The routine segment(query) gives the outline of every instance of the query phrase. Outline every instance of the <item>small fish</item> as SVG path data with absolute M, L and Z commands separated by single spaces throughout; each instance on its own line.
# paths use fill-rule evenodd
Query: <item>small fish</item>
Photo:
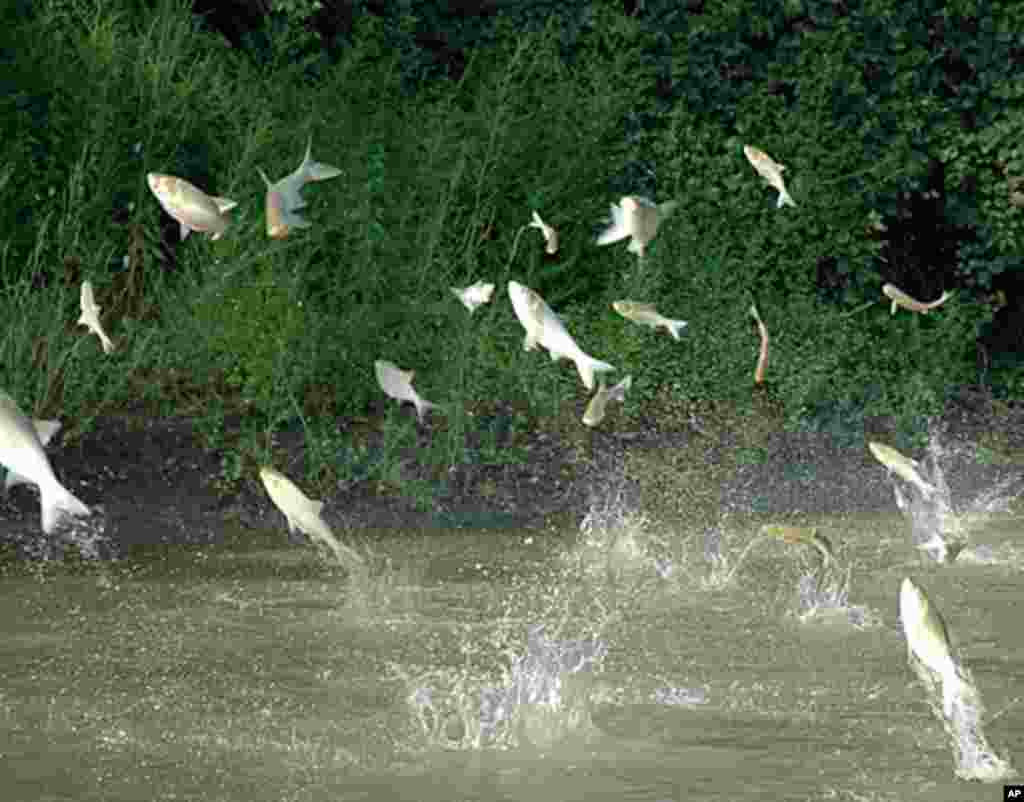
M 32 419 L 32 423 L 35 429 L 40 442 L 43 447 L 47 446 L 52 437 L 59 431 L 62 425 L 60 421 L 54 420 L 46 420 Z M 12 470 L 8 469 L 6 475 L 4 483 L 4 492 L 8 492 L 13 487 L 19 484 L 32 484 L 30 480 Z
M 91 514 L 89 508 L 65 488 L 56 477 L 43 448 L 36 425 L 25 416 L 10 396 L 0 390 L 0 463 L 24 481 L 36 484 L 40 492 L 41 522 L 43 533 L 50 534 L 63 515 L 86 516 Z
M 900 617 L 909 652 L 928 668 L 942 679 L 943 709 L 947 720 L 951 717 L 954 697 L 958 695 L 962 685 L 959 669 L 952 655 L 949 635 L 944 621 L 938 610 L 930 601 L 924 591 L 909 578 L 904 578 L 901 585 L 899 603 Z
M 918 464 L 915 460 L 909 459 L 893 448 L 887 445 L 872 441 L 868 445 L 873 456 L 891 472 L 896 474 L 905 481 L 916 486 L 924 495 L 929 496 L 936 492 L 936 488 L 925 480 L 917 470 Z
M 608 402 L 613 400 L 621 402 L 625 400 L 626 393 L 631 387 L 632 380 L 630 376 L 626 376 L 622 381 L 610 389 L 605 386 L 604 382 L 599 382 L 597 391 L 588 404 L 583 415 L 582 422 L 589 427 L 594 427 L 600 424 L 604 419 Z
M 310 227 L 311 223 L 296 212 L 307 205 L 299 193 L 307 183 L 326 180 L 339 176 L 342 172 L 339 168 L 323 163 L 313 161 L 311 155 L 312 138 L 310 138 L 303 161 L 294 172 L 276 182 L 271 182 L 262 169 L 257 168 L 267 187 L 265 202 L 267 233 L 269 238 L 282 239 L 288 236 L 293 229 Z
M 763 383 L 767 367 L 769 352 L 769 337 L 767 329 L 760 316 L 755 304 L 751 304 L 749 311 L 752 316 L 756 321 L 759 331 L 761 342 L 758 362 L 756 366 L 754 379 L 756 384 Z
M 554 228 L 541 219 L 537 211 L 532 211 L 532 219 L 529 226 L 540 230 L 545 240 L 545 252 L 550 255 L 557 253 L 559 242 L 557 232 Z
M 583 352 L 568 332 L 560 319 L 536 292 L 514 281 L 508 281 L 507 290 L 516 315 L 526 331 L 523 348 L 529 352 L 539 345 L 549 351 L 552 361 L 567 359 L 574 362 L 585 387 L 589 390 L 594 390 L 595 372 L 612 371 L 614 366 L 594 358 Z
M 99 314 L 101 307 L 96 304 L 90 280 L 86 280 L 81 284 L 80 299 L 81 316 L 78 321 L 78 325 L 85 325 L 87 329 L 96 334 L 100 339 L 104 353 L 110 353 L 115 347 L 103 329 L 99 319 Z
M 310 499 L 286 476 L 270 467 L 262 467 L 259 475 L 274 505 L 285 515 L 290 532 L 301 531 L 331 551 L 339 562 L 351 565 L 361 565 L 365 562 L 354 550 L 340 543 L 321 516 L 323 502 Z
M 660 327 L 665 327 L 676 341 L 680 340 L 680 331 L 688 325 L 687 321 L 670 319 L 658 313 L 654 305 L 649 303 L 626 300 L 619 300 L 612 303 L 613 309 L 623 317 L 637 324 L 649 326 L 656 329 Z
M 376 360 L 374 364 L 376 377 L 381 390 L 390 397 L 402 402 L 408 401 L 414 404 L 419 422 L 423 422 L 425 413 L 438 405 L 421 398 L 412 386 L 414 371 L 403 371 L 392 363 L 384 360 Z
M 607 245 L 630 237 L 629 251 L 643 257 L 647 246 L 654 237 L 660 225 L 676 208 L 678 202 L 670 201 L 657 205 L 648 199 L 640 196 L 623 196 L 618 206 L 611 205 L 611 225 L 597 238 L 596 245 Z
M 931 309 L 936 308 L 944 303 L 954 294 L 945 290 L 937 300 L 930 302 L 921 302 L 890 283 L 885 283 L 882 288 L 882 293 L 891 300 L 891 315 L 895 314 L 898 307 L 923 314 L 927 314 Z
M 164 174 L 148 173 L 147 180 L 149 187 L 165 211 L 180 224 L 181 240 L 185 239 L 191 231 L 210 233 L 212 241 L 219 239 L 228 226 L 228 219 L 224 214 L 238 205 L 236 201 L 220 197 L 209 196 L 184 179 Z
M 744 154 L 757 173 L 762 176 L 768 184 L 779 192 L 777 203 L 777 209 L 784 205 L 797 206 L 786 189 L 782 175 L 786 168 L 785 166 L 776 162 L 763 151 L 749 145 L 744 145 L 743 150 Z
M 489 303 L 493 294 L 495 287 L 494 283 L 487 283 L 479 281 L 474 284 L 462 289 L 451 287 L 451 292 L 456 296 L 472 315 L 479 306 Z

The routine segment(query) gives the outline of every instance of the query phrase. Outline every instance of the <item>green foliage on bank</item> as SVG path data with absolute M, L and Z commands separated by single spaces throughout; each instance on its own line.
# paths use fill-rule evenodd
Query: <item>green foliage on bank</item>
M 245 48 L 231 48 L 172 1 L 153 9 L 80 0 L 38 3 L 1 37 L 3 64 L 0 232 L 3 385 L 37 412 L 81 419 L 143 401 L 163 409 L 216 416 L 239 410 L 263 432 L 290 420 L 361 414 L 380 395 L 372 374 L 377 357 L 414 369 L 420 394 L 443 403 L 452 439 L 472 424 L 465 411 L 507 401 L 544 416 L 586 403 L 574 370 L 521 350 L 522 332 L 503 291 L 510 277 L 534 287 L 558 311 L 585 350 L 635 376 L 627 413 L 640 416 L 657 396 L 749 400 L 759 340 L 747 309 L 755 300 L 773 336 L 768 378 L 791 423 L 855 436 L 866 415 L 893 414 L 912 429 L 941 407 L 955 387 L 979 380 L 975 342 L 992 325 L 994 288 L 1021 270 L 1022 212 L 1010 199 L 1024 188 L 1021 12 L 1013 4 L 872 1 L 706 2 L 699 13 L 677 3 L 648 2 L 644 15 L 629 19 L 610 1 L 530 21 L 499 15 L 456 79 L 427 71 L 413 34 L 427 22 L 410 12 L 389 18 L 361 15 L 349 41 L 329 58 L 291 18 L 314 4 L 287 4 Z M 147 171 L 172 173 L 239 203 L 224 239 L 166 236 L 167 219 L 145 185 Z M 295 169 L 312 134 L 314 158 L 341 167 L 343 176 L 305 189 L 312 228 L 279 242 L 265 238 L 261 168 L 275 179 Z M 680 201 L 641 265 L 622 245 L 593 245 L 611 203 L 631 193 Z M 942 164 L 944 265 L 888 264 L 910 198 L 931 197 L 937 161 Z M 619 297 L 653 301 L 664 314 L 691 321 L 682 343 L 622 320 L 609 307 Z M 957 289 L 956 299 L 926 317 L 890 312 L 879 291 L 884 280 L 912 289 Z M 90 278 L 119 351 L 108 358 L 75 324 L 79 280 Z M 797 207 L 782 209 L 742 156 L 748 142 L 780 160 Z M 448 290 L 482 279 L 498 284 L 495 302 L 469 317 Z M 539 232 L 524 228 L 534 208 L 560 231 L 561 251 L 547 259 Z M 1002 393 L 1020 393 L 1020 370 L 1011 359 L 995 379 Z

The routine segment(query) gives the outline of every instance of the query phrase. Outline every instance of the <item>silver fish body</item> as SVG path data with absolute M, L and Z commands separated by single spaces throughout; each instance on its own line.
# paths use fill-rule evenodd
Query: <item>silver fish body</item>
M 14 399 L 0 390 L 0 463 L 17 477 L 15 484 L 19 481 L 36 484 L 40 492 L 41 524 L 44 533 L 50 534 L 64 515 L 87 516 L 91 514 L 89 508 L 62 485 L 56 477 L 43 448 L 36 425 L 23 414 Z
M 489 303 L 492 297 L 495 287 L 494 283 L 486 283 L 481 280 L 472 285 L 462 289 L 451 287 L 451 291 L 460 301 L 472 315 L 479 306 Z
M 785 166 L 776 162 L 762 150 L 749 145 L 744 145 L 743 151 L 748 161 L 760 176 L 772 187 L 778 191 L 777 208 L 781 208 L 784 205 L 797 206 L 785 186 L 782 173 L 786 170 Z
M 297 212 L 307 205 L 300 192 L 307 183 L 327 180 L 341 175 L 342 171 L 331 165 L 314 161 L 311 156 L 311 137 L 303 160 L 295 171 L 276 182 L 272 182 L 260 168 L 256 168 L 267 186 L 265 205 L 267 236 L 276 239 L 286 238 L 294 229 L 311 227 L 311 223 Z
M 626 300 L 612 302 L 613 309 L 621 316 L 635 323 L 655 328 L 665 328 L 675 340 L 680 341 L 680 333 L 688 324 L 686 320 L 671 319 L 661 315 L 653 304 L 642 302 Z
M 179 223 L 182 241 L 192 230 L 210 234 L 212 240 L 218 240 L 230 224 L 224 213 L 238 205 L 234 200 L 208 195 L 184 179 L 166 174 L 148 173 L 147 180 L 149 187 L 164 210 Z
M 621 402 L 625 400 L 626 392 L 630 389 L 632 381 L 631 376 L 627 376 L 614 387 L 608 388 L 603 382 L 599 382 L 597 391 L 588 404 L 583 415 L 582 422 L 589 427 L 595 427 L 602 422 L 606 414 L 607 405 L 611 401 L 617 401 Z
M 416 407 L 418 421 L 423 422 L 425 414 L 428 410 L 438 407 L 438 405 L 424 399 L 416 392 L 412 385 L 415 372 L 402 370 L 389 361 L 377 359 L 374 364 L 375 373 L 380 389 L 388 396 L 401 402 L 410 402 Z
M 643 196 L 623 196 L 618 206 L 610 205 L 611 225 L 600 234 L 596 242 L 597 245 L 607 245 L 629 238 L 630 242 L 627 249 L 643 258 L 647 246 L 655 236 L 661 224 L 677 208 L 677 202 L 669 201 L 658 205 Z
M 917 487 L 925 496 L 931 496 L 937 492 L 937 488 L 925 480 L 917 470 L 917 462 L 906 457 L 892 447 L 872 440 L 868 445 L 873 456 L 891 472 L 895 474 L 905 481 Z
M 923 591 L 909 578 L 904 578 L 901 585 L 899 603 L 901 622 L 910 653 L 929 669 L 942 678 L 943 708 L 947 718 L 951 717 L 953 701 L 961 686 L 961 680 L 957 664 L 952 655 L 949 634 L 942 616 Z
M 507 289 L 515 314 L 526 331 L 523 346 L 524 350 L 532 350 L 539 345 L 549 351 L 552 361 L 567 359 L 575 363 L 584 386 L 589 390 L 594 389 L 596 372 L 611 371 L 615 369 L 611 364 L 598 360 L 584 352 L 570 335 L 561 320 L 536 292 L 515 281 L 509 281 Z
M 557 231 L 543 220 L 536 211 L 533 211 L 529 227 L 540 230 L 545 240 L 545 252 L 550 255 L 554 255 L 558 251 L 559 241 Z
M 931 310 L 940 306 L 952 297 L 953 293 L 945 290 L 937 300 L 929 302 L 920 301 L 890 283 L 885 283 L 882 288 L 883 293 L 891 302 L 891 315 L 895 315 L 896 309 L 901 307 L 909 311 L 926 314 Z
M 99 317 L 101 307 L 96 304 L 91 283 L 87 280 L 82 282 L 80 293 L 80 304 L 81 314 L 77 324 L 86 326 L 88 330 L 96 334 L 100 340 L 104 353 L 111 353 L 114 349 L 114 345 L 102 327 Z

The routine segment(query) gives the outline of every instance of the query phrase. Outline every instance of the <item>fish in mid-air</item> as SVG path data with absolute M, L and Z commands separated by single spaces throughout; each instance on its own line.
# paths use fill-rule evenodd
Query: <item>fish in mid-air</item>
M 749 162 L 760 176 L 772 187 L 779 192 L 777 203 L 777 209 L 784 205 L 797 206 L 786 188 L 782 174 L 786 170 L 785 166 L 776 162 L 762 150 L 749 145 L 744 145 L 743 152 Z
M 267 236 L 278 240 L 287 237 L 293 229 L 310 227 L 311 223 L 296 212 L 305 207 L 306 203 L 301 196 L 301 191 L 307 183 L 326 180 L 339 176 L 342 172 L 339 168 L 312 160 L 311 153 L 312 136 L 311 136 L 303 161 L 295 171 L 276 182 L 271 182 L 262 169 L 257 168 L 267 187 L 265 202 Z
M 892 447 L 872 440 L 868 445 L 873 456 L 891 472 L 896 474 L 905 481 L 915 486 L 926 496 L 932 496 L 936 491 L 936 487 L 925 480 L 917 470 L 918 464 L 915 460 L 906 457 Z
M 14 399 L 0 390 L 0 463 L 24 482 L 36 484 L 40 493 L 41 521 L 43 533 L 50 534 L 64 515 L 87 516 L 91 514 L 89 508 L 62 485 L 55 475 L 43 448 L 37 426 L 23 414 Z
M 451 287 L 451 291 L 467 309 L 471 316 L 479 306 L 489 303 L 493 294 L 495 287 L 494 283 L 486 283 L 481 280 L 467 287 L 462 289 Z
M 533 350 L 539 345 L 548 350 L 552 360 L 567 359 L 574 362 L 585 387 L 593 391 L 595 383 L 595 373 L 616 370 L 611 364 L 598 360 L 583 352 L 568 332 L 561 320 L 537 293 L 521 284 L 510 280 L 507 289 L 515 314 L 526 331 L 523 346 L 524 350 Z
M 758 361 L 756 366 L 754 378 L 756 384 L 762 384 L 765 377 L 769 354 L 769 337 L 767 329 L 757 310 L 756 304 L 751 304 L 749 311 L 757 324 L 761 341 Z
M 952 714 L 953 701 L 962 686 L 960 672 L 951 652 L 949 634 L 942 616 L 921 588 L 908 577 L 902 580 L 899 602 L 900 617 L 909 652 L 942 679 L 943 711 L 948 720 Z
M 225 198 L 208 195 L 184 179 L 166 174 L 148 173 L 147 178 L 148 185 L 164 210 L 179 223 L 182 241 L 186 238 L 191 231 L 209 233 L 212 240 L 218 240 L 227 228 L 229 222 L 225 213 L 237 206 L 237 202 Z
M 377 359 L 374 364 L 376 378 L 381 389 L 388 396 L 402 402 L 408 401 L 415 405 L 418 419 L 422 424 L 426 411 L 439 406 L 420 397 L 413 387 L 412 382 L 415 372 L 402 370 L 392 363 L 388 361 Z
M 599 235 L 596 244 L 601 245 L 611 244 L 630 237 L 629 251 L 643 257 L 647 246 L 654 237 L 661 223 L 673 212 L 677 205 L 676 200 L 657 204 L 644 197 L 632 195 L 622 197 L 618 206 L 611 204 L 611 225 Z
M 85 325 L 89 331 L 93 332 L 99 337 L 104 353 L 109 353 L 114 350 L 114 345 L 103 329 L 99 317 L 101 307 L 96 304 L 90 280 L 86 280 L 81 284 L 80 299 L 81 316 L 78 321 L 78 325 Z
M 688 325 L 687 321 L 667 318 L 659 313 L 653 304 L 644 302 L 625 300 L 619 300 L 612 303 L 613 309 L 621 316 L 637 324 L 649 326 L 656 329 L 660 327 L 665 327 L 675 340 L 680 340 L 680 331 Z
M 54 420 L 46 420 L 32 419 L 32 423 L 35 429 L 41 445 L 45 448 L 53 437 L 60 429 L 62 425 L 60 421 Z M 32 484 L 31 480 L 8 468 L 4 483 L 4 491 L 7 492 L 13 487 L 19 484 Z
M 545 240 L 545 252 L 550 255 L 557 253 L 559 242 L 557 232 L 552 226 L 543 221 L 537 212 L 533 210 L 531 221 L 529 227 L 536 228 L 540 230 Z
M 931 302 L 925 302 L 919 301 L 889 282 L 882 286 L 882 293 L 891 300 L 891 315 L 894 315 L 899 307 L 915 312 L 926 314 L 932 309 L 939 307 L 953 296 L 952 292 L 944 291 L 939 298 Z
M 335 536 L 328 525 L 322 519 L 323 502 L 310 499 L 287 477 L 273 468 L 263 467 L 260 471 L 260 477 L 274 505 L 285 515 L 290 532 L 301 531 L 328 549 L 340 563 L 346 563 L 350 565 L 361 565 L 365 562 L 354 550 L 342 544 Z
M 623 380 L 609 389 L 603 382 L 599 382 L 597 391 L 588 404 L 583 415 L 582 422 L 589 427 L 594 427 L 600 424 L 604 419 L 608 402 L 613 400 L 621 402 L 625 400 L 626 393 L 631 387 L 632 380 L 630 376 L 626 376 Z

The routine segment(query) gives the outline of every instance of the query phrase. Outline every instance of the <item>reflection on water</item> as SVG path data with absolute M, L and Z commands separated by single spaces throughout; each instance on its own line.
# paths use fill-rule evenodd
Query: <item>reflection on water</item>
M 444 531 L 375 533 L 369 546 L 376 562 L 360 577 L 323 565 L 313 552 L 247 533 L 230 547 L 153 549 L 112 563 L 8 564 L 0 581 L 4 617 L 0 627 L 0 783 L 11 800 L 201 800 L 621 800 L 905 800 L 959 800 L 992 796 L 953 775 L 958 760 L 983 764 L 986 747 L 1009 759 L 1024 746 L 1020 694 L 1024 670 L 1019 601 L 1024 585 L 1017 549 L 1022 520 L 1004 513 L 971 530 L 972 551 L 986 544 L 989 559 L 921 569 L 898 513 L 800 521 L 827 537 L 829 562 L 790 531 L 789 540 L 764 536 L 764 517 L 732 513 L 711 530 L 647 518 L 626 493 L 605 504 L 599 496 L 581 531 Z M 929 571 L 927 583 L 992 714 L 964 706 L 962 726 L 986 733 L 975 754 L 952 754 L 941 720 L 930 714 L 929 676 L 911 672 L 897 614 L 897 591 L 904 575 Z

